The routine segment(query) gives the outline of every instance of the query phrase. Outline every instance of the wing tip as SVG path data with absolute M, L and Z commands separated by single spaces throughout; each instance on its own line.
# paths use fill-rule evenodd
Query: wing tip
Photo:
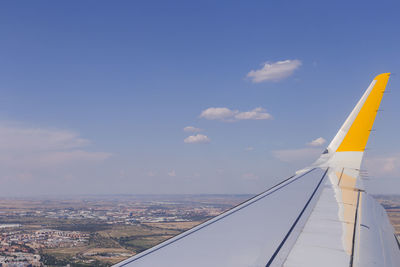
M 391 73 L 382 73 L 378 75 L 373 79 L 375 80 L 388 79 L 390 77 Z

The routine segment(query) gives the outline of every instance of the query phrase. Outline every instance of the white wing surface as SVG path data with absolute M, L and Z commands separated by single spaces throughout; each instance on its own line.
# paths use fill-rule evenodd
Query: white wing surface
M 364 191 L 360 175 L 360 168 L 366 144 L 390 74 L 386 73 L 377 76 L 373 81 L 324 153 L 312 166 L 299 171 L 291 177 L 251 199 L 216 217 L 114 266 L 169 266 L 173 267 L 190 266 L 400 266 L 400 247 L 384 209 Z

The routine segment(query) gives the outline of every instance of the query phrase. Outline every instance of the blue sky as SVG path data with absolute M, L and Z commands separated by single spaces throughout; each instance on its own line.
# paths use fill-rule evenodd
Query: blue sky
M 381 107 L 385 110 L 378 116 L 368 147 L 365 164 L 370 174 L 367 184 L 371 193 L 400 193 L 400 143 L 398 139 L 400 108 L 399 77 L 400 59 L 399 4 L 394 1 L 325 2 L 317 1 L 217 1 L 115 1 L 8 1 L 0 5 L 0 141 L 1 193 L 5 195 L 140 193 L 256 193 L 284 178 L 313 161 L 332 138 L 375 75 L 384 72 L 393 72 Z M 248 73 L 262 69 L 266 62 L 274 69 L 279 61 L 287 68 L 261 82 Z M 313 146 L 309 143 L 321 136 L 327 143 Z M 201 132 L 184 132 L 186 126 L 200 128 Z M 208 108 L 225 108 L 207 112 L 201 116 Z

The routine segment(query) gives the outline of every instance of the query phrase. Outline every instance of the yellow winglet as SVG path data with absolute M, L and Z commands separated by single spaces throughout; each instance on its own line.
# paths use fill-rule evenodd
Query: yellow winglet
M 353 151 L 364 151 L 380 104 L 383 95 L 390 75 L 390 73 L 382 73 L 374 78 L 375 83 L 372 89 L 354 121 L 349 129 L 342 142 L 336 151 L 338 152 Z

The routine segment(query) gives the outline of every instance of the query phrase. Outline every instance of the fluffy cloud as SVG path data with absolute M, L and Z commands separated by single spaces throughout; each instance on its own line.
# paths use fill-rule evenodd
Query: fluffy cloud
M 317 147 L 322 145 L 327 141 L 324 138 L 320 137 L 314 140 L 307 144 L 310 146 L 312 146 Z
M 210 141 L 210 139 L 205 135 L 201 134 L 197 134 L 197 135 L 190 136 L 184 139 L 184 142 L 187 143 L 203 143 L 201 144 L 209 143 Z
M 218 108 L 211 107 L 201 112 L 200 117 L 200 118 L 204 118 L 210 120 L 224 120 L 232 118 L 238 111 L 233 111 L 228 108 L 222 107 L 216 107 Z
M 188 126 L 183 129 L 185 132 L 198 132 L 202 131 L 202 129 L 191 126 Z
M 240 112 L 235 115 L 235 119 L 240 120 L 263 120 L 272 119 L 272 117 L 268 112 L 267 114 L 266 110 L 260 107 L 259 107 L 250 111 L 244 112 Z
M 201 112 L 200 118 L 204 118 L 210 120 L 232 121 L 245 120 L 263 120 L 272 119 L 272 115 L 266 112 L 265 108 L 259 107 L 249 111 L 241 112 L 237 110 L 232 110 L 228 108 L 223 107 L 216 108 L 212 107 Z
M 268 81 L 278 81 L 283 79 L 291 75 L 295 70 L 301 66 L 301 61 L 297 60 L 283 60 L 285 61 L 270 62 L 272 63 L 266 62 L 261 69 L 257 70 L 251 70 L 246 76 L 251 79 L 253 83 L 258 83 Z
M 253 151 L 254 149 L 254 147 L 248 146 L 250 147 L 246 147 L 245 150 L 246 151 Z

